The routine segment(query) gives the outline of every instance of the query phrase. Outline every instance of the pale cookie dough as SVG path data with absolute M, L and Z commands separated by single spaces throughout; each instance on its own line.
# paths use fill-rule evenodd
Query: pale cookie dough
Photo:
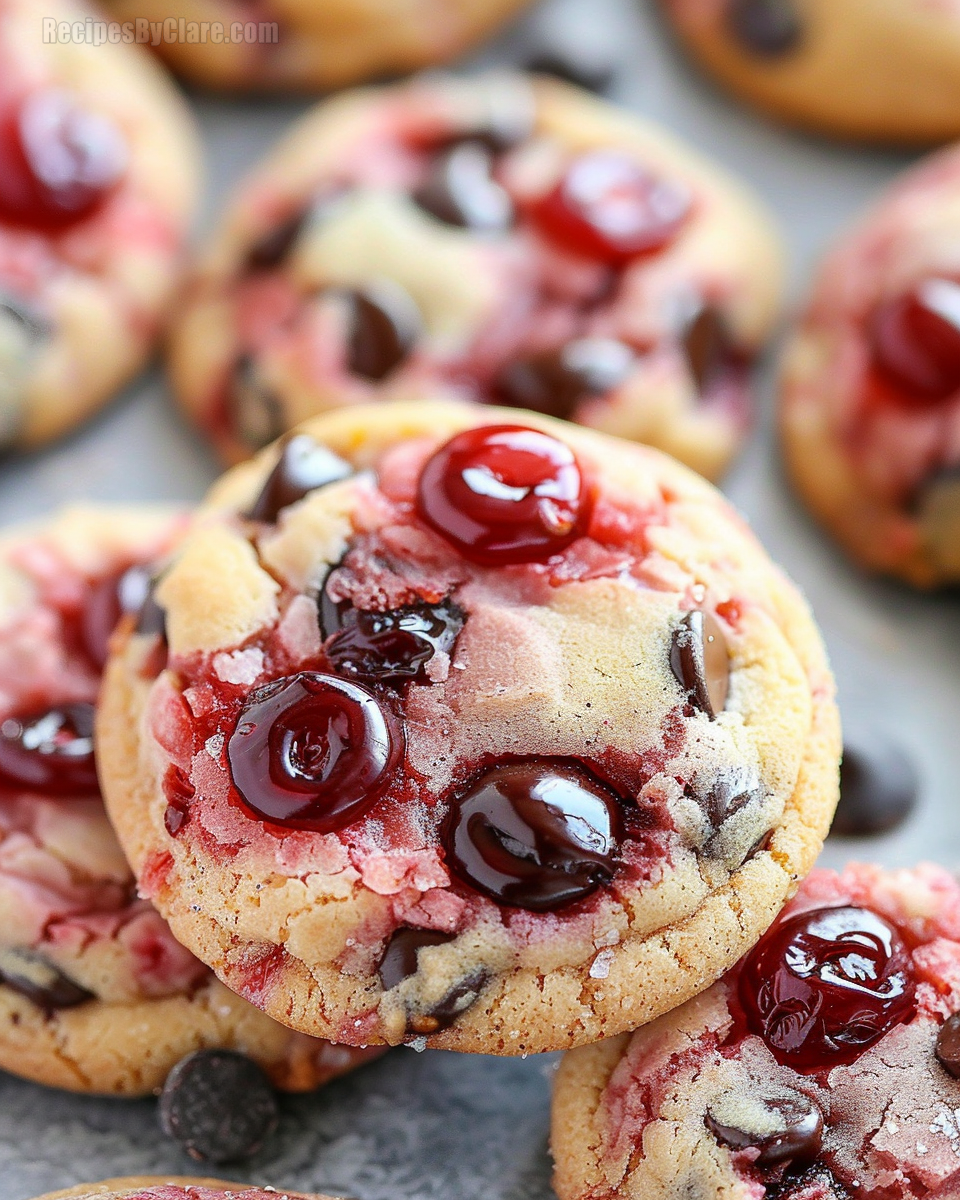
M 793 482 L 814 513 L 860 564 L 922 587 L 960 583 L 960 197 L 960 149 L 949 149 L 930 157 L 900 179 L 826 257 L 797 328 L 785 352 L 780 415 L 784 453 Z
M 156 32 L 149 28 L 150 41 L 174 70 L 199 86 L 234 91 L 313 91 L 331 89 L 450 62 L 488 37 L 529 4 L 529 0 L 256 0 L 255 5 L 239 0 L 106 0 L 104 7 L 120 22 L 132 22 L 135 36 L 140 22 L 166 23 Z M 217 24 L 223 29 L 218 41 Z
M 949 0 L 660 0 L 660 7 L 692 54 L 721 82 L 745 100 L 783 121 L 842 138 L 891 143 L 943 142 L 960 136 L 960 4 Z
M 954 1200 L 960 1188 L 960 892 L 956 877 L 934 865 L 894 871 L 854 863 L 840 873 L 815 869 L 794 900 L 744 963 L 702 995 L 635 1033 L 571 1052 L 561 1063 L 554 1089 L 552 1140 L 559 1200 L 673 1200 L 681 1196 L 726 1200 Z
M 83 24 L 92 11 L 71 0 L 53 0 L 40 11 L 32 0 L 4 0 L 0 7 L 0 447 L 34 447 L 70 430 L 104 404 L 144 365 L 157 340 L 182 266 L 181 258 L 198 191 L 198 146 L 189 110 L 148 54 L 132 45 L 44 41 L 41 20 Z
M 711 485 L 657 451 L 514 410 L 412 403 L 341 410 L 303 425 L 300 434 L 230 472 L 216 487 L 155 593 L 165 612 L 171 657 L 159 673 L 148 641 L 134 635 L 115 645 L 99 713 L 98 748 L 109 812 L 143 889 L 188 946 L 234 990 L 292 1027 L 347 1043 L 400 1043 L 503 1054 L 556 1050 L 636 1027 L 703 989 L 755 942 L 814 861 L 837 799 L 839 736 L 831 675 L 806 604 Z
M 305 117 L 239 190 L 193 277 L 171 341 L 170 366 L 175 392 L 227 460 L 238 461 L 306 418 L 327 409 L 376 400 L 451 398 L 508 404 L 566 418 L 666 450 L 709 477 L 718 477 L 739 446 L 752 416 L 750 366 L 777 317 L 781 276 L 778 238 L 758 201 L 717 168 L 655 126 L 561 82 L 510 74 L 467 79 L 428 77 L 390 88 L 349 93 L 323 103 Z
M 272 1188 L 263 1188 L 215 1179 L 178 1176 L 133 1176 L 113 1178 L 94 1184 L 82 1184 L 66 1189 L 45 1194 L 36 1200 L 333 1200 L 333 1198 L 318 1194 L 306 1194 Z
M 129 1095 L 147 1094 L 162 1085 L 170 1069 L 184 1056 L 205 1046 L 242 1050 L 263 1066 L 278 1086 L 294 1090 L 312 1088 L 375 1053 L 335 1046 L 284 1029 L 228 990 L 176 940 L 149 902 L 137 897 L 134 880 L 109 825 L 97 789 L 92 750 L 93 707 L 110 629 L 124 609 L 142 610 L 141 627 L 151 629 L 146 564 L 168 553 L 185 526 L 183 518 L 149 509 L 72 509 L 40 525 L 0 537 L 0 1067 L 26 1078 L 76 1091 Z

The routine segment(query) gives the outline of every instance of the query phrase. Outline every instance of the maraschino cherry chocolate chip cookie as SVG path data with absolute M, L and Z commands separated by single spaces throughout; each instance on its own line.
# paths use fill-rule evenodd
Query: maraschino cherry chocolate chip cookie
M 104 6 L 120 21 L 153 21 L 169 32 L 155 46 L 175 72 L 203 87 L 237 91 L 313 91 L 337 88 L 375 78 L 384 78 L 450 62 L 487 38 L 530 3 L 526 0 L 325 0 L 256 0 L 255 6 L 240 0 L 107 0 Z
M 826 258 L 784 360 L 781 419 L 784 450 L 792 479 L 815 514 L 860 564 L 924 587 L 960 583 L 960 260 L 956 251 L 960 232 L 960 150 L 951 149 L 935 155 L 904 176 Z
M 41 38 L 40 15 L 32 0 L 5 0 L 0 11 L 0 446 L 35 446 L 71 429 L 107 401 L 145 362 L 154 345 L 179 274 L 184 242 L 198 187 L 195 134 L 185 106 L 147 53 L 123 44 L 47 43 Z M 91 12 L 70 0 L 55 0 L 42 11 L 45 19 L 81 24 Z
M 168 553 L 186 525 L 183 519 L 149 509 L 73 509 L 43 524 L 0 537 L 0 994 L 0 1067 L 39 1082 L 77 1091 L 137 1095 L 159 1088 L 179 1059 L 202 1047 L 226 1047 L 251 1055 L 281 1087 L 299 1090 L 315 1086 L 375 1052 L 332 1046 L 284 1028 L 224 988 L 201 963 L 182 947 L 149 902 L 137 898 L 134 880 L 109 825 L 100 799 L 93 750 L 93 708 L 112 627 L 124 613 L 159 663 L 162 659 L 162 614 L 150 598 L 149 562 Z
M 960 136 L 960 11 L 952 3 L 926 3 L 919 0 L 713 0 L 660 0 L 663 11 L 693 54 L 721 82 L 750 103 L 790 123 L 845 138 L 893 143 L 946 141 Z
M 806 605 L 711 485 L 656 451 L 514 410 L 413 403 L 332 412 L 223 478 L 154 593 L 165 614 L 170 658 L 159 671 L 152 641 L 132 633 L 114 646 L 98 720 L 98 748 L 109 811 L 142 886 L 184 942 L 234 990 L 293 1028 L 351 1044 L 402 1043 L 507 1054 L 556 1049 L 635 1027 L 703 989 L 755 942 L 813 862 L 836 803 L 839 747 L 832 681 Z
M 93 1184 L 81 1184 L 64 1190 L 48 1193 L 36 1200 L 331 1200 L 333 1198 L 317 1194 L 306 1194 L 276 1189 L 246 1186 L 242 1184 L 214 1179 L 171 1176 L 132 1176 L 116 1178 Z
M 960 888 L 955 877 L 934 865 L 894 871 L 853 864 L 839 874 L 818 869 L 807 878 L 795 900 L 742 963 L 710 990 L 636 1033 L 572 1052 L 562 1062 L 555 1086 L 553 1121 L 555 1184 L 561 1200 L 614 1196 L 652 1200 L 689 1196 L 734 1200 L 921 1200 L 956 1197 L 960 1181 Z
M 654 127 L 560 81 L 501 75 L 472 79 L 433 78 L 336 97 L 310 113 L 242 187 L 192 282 L 172 339 L 171 368 L 177 394 L 227 459 L 236 461 L 321 410 L 379 399 L 455 398 L 500 403 L 572 420 L 665 449 L 710 478 L 720 474 L 742 440 L 751 413 L 749 367 L 777 315 L 780 272 L 778 242 L 757 202 L 714 167 Z

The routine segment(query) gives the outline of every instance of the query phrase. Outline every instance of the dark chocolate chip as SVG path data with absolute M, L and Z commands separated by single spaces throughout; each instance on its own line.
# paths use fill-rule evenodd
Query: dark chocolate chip
M 73 981 L 39 954 L 29 949 L 9 948 L 0 950 L 0 983 L 26 998 L 49 1016 L 55 1011 L 79 1006 L 96 998 L 94 994 Z
M 746 50 L 760 57 L 778 57 L 789 53 L 797 48 L 802 38 L 803 28 L 796 6 L 796 0 L 730 0 L 727 12 L 727 22 L 730 33 Z
M 954 1013 L 943 1023 L 938 1032 L 935 1045 L 935 1055 L 942 1067 L 955 1079 L 960 1079 L 960 1013 Z
M 437 931 L 407 928 L 401 928 L 396 931 L 388 943 L 378 968 L 379 979 L 384 990 L 389 991 L 404 980 L 416 974 L 418 970 L 418 952 L 422 947 L 442 945 L 454 940 L 454 935 L 446 934 Z
M 413 194 L 413 199 L 426 211 L 446 224 L 481 232 L 503 232 L 513 223 L 513 204 L 508 194 L 492 177 L 492 157 L 488 149 L 477 141 L 463 141 L 438 155 L 426 180 Z
M 262 1069 L 243 1054 L 226 1050 L 200 1050 L 181 1060 L 168 1075 L 159 1099 L 159 1120 L 164 1133 L 176 1141 L 194 1160 L 222 1163 L 246 1159 L 257 1153 L 277 1125 L 278 1105 L 272 1085 Z
M 938 471 L 922 487 L 917 502 L 916 513 L 923 545 L 939 571 L 953 582 L 960 582 L 960 465 Z
M 608 56 L 589 52 L 584 47 L 574 52 L 553 48 L 532 54 L 525 63 L 526 68 L 533 72 L 551 76 L 593 92 L 601 94 L 609 91 L 617 72 L 616 65 Z
M 407 1027 L 410 1032 L 419 1035 L 429 1035 L 450 1027 L 460 1015 L 475 1003 L 490 977 L 481 969 L 472 973 L 453 987 L 426 1013 L 421 1012 L 409 1014 L 407 1020 Z
M 340 626 L 325 646 L 325 655 L 338 673 L 369 682 L 403 682 L 411 680 L 426 681 L 425 667 L 437 652 L 451 655 L 467 614 L 449 599 L 433 605 L 425 603 L 382 612 L 360 610 L 348 604 L 333 605 L 325 595 L 327 604 L 321 608 L 321 625 L 325 632 L 336 620 Z
M 751 1132 L 720 1121 L 709 1110 L 706 1116 L 706 1125 L 720 1143 L 733 1150 L 756 1149 L 758 1153 L 753 1165 L 763 1169 L 782 1167 L 791 1164 L 804 1165 L 814 1161 L 821 1150 L 823 1131 L 823 1116 L 817 1104 L 803 1093 L 797 1092 L 792 1095 L 761 1100 L 764 1107 L 782 1121 L 782 1127 L 774 1132 Z
M 748 768 L 732 769 L 718 777 L 708 792 L 701 794 L 697 792 L 696 797 L 713 828 L 719 830 L 727 820 L 751 803 L 762 801 L 764 794 L 764 790 L 753 770 Z
M 237 362 L 231 382 L 228 400 L 233 430 L 240 441 L 251 450 L 259 450 L 283 434 L 284 430 L 282 404 L 260 377 L 254 360 L 248 356 L 242 356 Z
M 917 803 L 919 791 L 919 778 L 914 761 L 900 745 L 885 734 L 878 732 L 866 742 L 845 745 L 840 773 L 841 795 L 831 829 L 831 835 L 850 837 L 878 835 L 895 828 L 908 818 Z
M 154 581 L 139 611 L 135 625 L 135 632 L 142 636 L 155 636 L 167 641 L 166 624 L 166 612 L 156 599 L 156 587 L 158 581 Z
M 311 492 L 353 475 L 353 467 L 325 446 L 316 442 L 309 434 L 297 434 L 286 440 L 277 462 L 267 478 L 249 513 L 250 519 L 267 523 L 275 523 L 283 509 L 305 498 Z
M 305 209 L 293 213 L 279 224 L 262 235 L 250 248 L 246 257 L 245 264 L 248 271 L 261 271 L 274 269 L 282 265 L 304 227 L 310 210 Z
M 801 1172 L 787 1171 L 779 1182 L 771 1183 L 766 1189 L 765 1194 L 766 1200 L 850 1200 L 850 1193 L 836 1178 L 827 1166 L 821 1163 L 817 1163 Z
M 422 319 L 416 303 L 406 290 L 392 281 L 383 281 L 348 293 L 351 309 L 347 353 L 347 366 L 352 373 L 377 382 L 382 380 L 408 358 L 422 332 Z
M 729 653 L 723 629 L 713 614 L 699 610 L 692 610 L 686 614 L 673 634 L 670 657 L 671 670 L 694 705 L 712 719 L 724 709 L 729 689 Z
M 561 418 L 569 418 L 580 402 L 589 397 L 602 395 L 623 383 L 633 367 L 636 357 L 632 349 L 620 341 L 604 338 L 584 338 L 571 341 L 559 348 L 539 353 L 512 363 L 503 370 L 497 382 L 498 398 L 506 405 L 535 411 Z
M 687 321 L 683 336 L 684 351 L 699 394 L 704 396 L 716 384 L 729 376 L 739 359 L 726 320 L 721 312 L 711 305 L 701 305 Z

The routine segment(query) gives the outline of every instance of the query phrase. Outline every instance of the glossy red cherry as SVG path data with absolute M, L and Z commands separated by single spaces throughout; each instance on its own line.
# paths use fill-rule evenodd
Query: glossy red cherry
M 0 787 L 25 789 L 51 795 L 97 795 L 99 790 L 94 757 L 93 735 L 94 713 L 93 704 L 78 701 L 31 714 L 10 716 L 0 724 Z
M 908 405 L 924 405 L 941 401 L 960 390 L 960 283 L 944 278 L 929 278 L 897 297 L 879 306 L 872 315 L 869 328 L 870 347 L 874 364 L 880 373 Z
M 144 566 L 135 565 L 122 572 L 108 576 L 94 585 L 87 599 L 81 618 L 81 631 L 84 647 L 93 664 L 102 670 L 108 658 L 110 638 L 122 615 L 141 612 L 150 595 L 152 577 Z
M 397 723 L 370 692 L 356 684 L 328 675 L 305 672 L 277 680 L 255 691 L 245 703 L 228 743 L 228 758 L 233 781 L 244 803 L 255 815 L 267 821 L 296 828 L 328 832 L 342 828 L 360 817 L 385 790 L 402 752 L 402 732 Z
M 349 604 L 331 602 L 324 589 L 320 613 L 322 630 L 329 639 L 325 647 L 325 655 L 336 672 L 346 676 L 376 683 L 401 684 L 410 680 L 428 682 L 427 665 L 437 653 L 451 654 L 466 618 L 465 612 L 449 599 L 436 604 L 422 603 L 384 612 L 361 610 Z
M 910 956 L 897 930 L 872 910 L 854 907 L 815 909 L 776 924 L 745 961 L 740 977 L 739 994 L 749 1028 L 764 1040 L 778 1061 L 801 1071 L 817 1071 L 852 1062 L 893 1028 L 911 1019 L 915 1011 L 915 984 Z
M 471 560 L 492 565 L 544 560 L 561 551 L 581 534 L 589 515 L 589 495 L 581 469 L 569 446 L 535 429 L 503 425 L 466 430 L 448 441 L 425 465 L 418 486 L 417 505 L 420 516 Z
M 127 145 L 121 132 L 110 118 L 84 109 L 72 93 L 54 88 L 33 92 L 7 108 L 0 118 L 0 219 L 51 233 L 61 230 L 93 213 L 120 180 L 127 166 Z
M 605 149 L 581 154 L 569 166 L 558 184 L 534 206 L 532 216 L 545 235 L 572 253 L 619 266 L 637 256 L 662 249 L 676 237 L 690 213 L 692 200 L 689 190 L 683 184 L 658 177 L 627 155 Z

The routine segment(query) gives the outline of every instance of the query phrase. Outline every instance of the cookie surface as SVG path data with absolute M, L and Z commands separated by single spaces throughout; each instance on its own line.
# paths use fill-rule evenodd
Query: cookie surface
M 311 1039 L 280 1026 L 228 991 L 177 941 L 149 902 L 137 898 L 134 880 L 109 825 L 98 792 L 92 749 L 93 711 L 109 633 L 122 612 L 143 607 L 149 582 L 146 565 L 169 552 L 185 520 L 154 509 L 71 509 L 41 525 L 0 537 L 0 915 L 0 1067 L 35 1081 L 76 1091 L 133 1095 L 153 1092 L 182 1057 L 201 1047 L 231 1047 L 256 1059 L 280 1087 L 306 1090 L 362 1061 L 368 1054 Z M 141 622 L 149 628 L 149 609 L 144 606 Z
M 324 90 L 449 62 L 483 40 L 524 8 L 530 0 L 338 0 L 334 3 L 311 0 L 261 0 L 256 6 L 255 21 L 250 21 L 251 8 L 237 0 L 109 0 L 104 6 L 119 21 L 177 22 L 168 28 L 177 36 L 162 38 L 156 48 L 175 71 L 201 86 L 237 91 Z M 210 28 L 218 23 L 223 31 L 220 40 Z
M 183 940 L 237 992 L 293 1027 L 346 1042 L 411 1042 L 444 1048 L 510 1054 L 561 1048 L 634 1027 L 702 989 L 754 942 L 814 860 L 836 802 L 839 747 L 833 687 L 817 634 L 803 602 L 712 487 L 658 452 L 534 415 L 450 404 L 393 404 L 331 413 L 224 477 L 155 594 L 165 610 L 171 658 L 158 676 L 143 640 L 132 635 L 109 664 L 98 726 L 98 749 L 109 811 L 140 882 Z
M 771 114 L 796 125 L 845 138 L 896 143 L 948 141 L 960 135 L 960 14 L 954 5 L 909 0 L 721 0 L 660 0 L 661 8 L 689 50 L 721 82 L 744 99 Z
M 561 1200 L 612 1195 L 649 1200 L 686 1195 L 738 1200 L 789 1197 L 793 1200 L 837 1200 L 853 1195 L 869 1200 L 955 1196 L 960 1172 L 960 1016 L 960 886 L 954 876 L 932 864 L 895 872 L 853 863 L 841 873 L 816 869 L 801 886 L 797 896 L 743 964 L 702 995 L 636 1033 L 571 1052 L 562 1062 L 555 1085 L 552 1141 L 556 1167 L 555 1184 Z
M 472 79 L 421 79 L 401 86 L 341 95 L 310 113 L 240 189 L 193 280 L 172 340 L 170 370 L 179 399 L 229 461 L 237 461 L 318 411 L 375 400 L 450 398 L 509 404 L 563 417 L 666 450 L 709 477 L 719 476 L 740 444 L 751 415 L 749 367 L 776 317 L 780 286 L 779 245 L 764 211 L 737 184 L 662 131 L 567 84 L 513 74 Z
M 33 447 L 69 430 L 105 403 L 145 362 L 155 342 L 182 264 L 180 260 L 198 189 L 197 148 L 192 121 L 184 104 L 146 52 L 123 44 L 45 43 L 41 38 L 36 7 L 28 0 L 5 0 L 0 11 L 0 103 L 4 115 L 0 135 L 0 446 Z M 83 22 L 91 12 L 70 0 L 55 0 L 43 17 L 60 22 Z
M 813 511 L 859 563 L 923 587 L 960 583 L 960 276 L 955 249 L 960 231 L 960 151 L 952 149 L 936 154 L 902 177 L 826 257 L 784 359 L 780 416 L 784 452 L 793 481 Z
M 109 1179 L 95 1184 L 82 1184 L 66 1189 L 45 1194 L 36 1200 L 212 1200 L 223 1196 L 239 1200 L 332 1200 L 320 1194 L 306 1194 L 271 1188 L 248 1187 L 238 1183 L 206 1178 L 171 1176 L 132 1176 Z

